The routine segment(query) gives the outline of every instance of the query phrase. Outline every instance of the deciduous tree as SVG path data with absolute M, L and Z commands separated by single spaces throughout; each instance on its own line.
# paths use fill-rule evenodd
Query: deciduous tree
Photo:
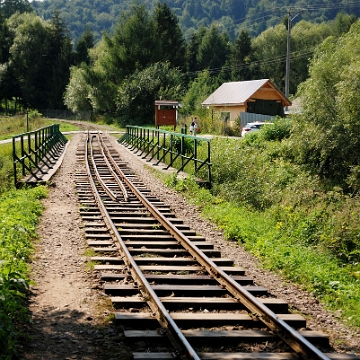
M 159 98 L 173 100 L 180 100 L 184 93 L 184 89 L 182 83 L 182 77 L 180 71 L 174 68 L 168 63 L 155 63 L 143 70 L 137 71 L 128 78 L 118 89 L 116 104 L 117 104 L 117 113 L 126 124 L 148 124 L 154 122 L 154 101 Z
M 360 72 L 360 49 L 358 45 L 360 41 L 360 24 L 358 20 L 351 28 L 351 30 L 339 39 L 332 37 L 327 38 L 317 50 L 311 62 L 309 79 L 301 85 L 299 94 L 302 100 L 303 113 L 295 128 L 292 141 L 295 157 L 298 161 L 305 164 L 315 173 L 334 184 L 343 185 L 347 183 L 352 191 L 360 189 L 360 140 L 359 136 L 360 126 L 360 84 L 359 80 Z

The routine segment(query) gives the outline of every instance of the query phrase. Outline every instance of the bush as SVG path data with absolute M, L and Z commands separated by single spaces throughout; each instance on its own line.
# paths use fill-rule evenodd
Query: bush
M 272 125 L 263 126 L 261 129 L 261 134 L 260 136 L 266 141 L 281 141 L 289 137 L 291 133 L 291 126 L 292 122 L 291 119 L 287 119 L 277 118 Z

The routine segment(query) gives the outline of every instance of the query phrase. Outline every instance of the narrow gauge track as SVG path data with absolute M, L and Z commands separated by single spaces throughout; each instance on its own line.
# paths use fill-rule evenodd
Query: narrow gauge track
M 77 172 L 77 188 L 83 220 L 85 224 L 87 241 L 97 255 L 91 258 L 96 264 L 94 269 L 100 271 L 105 293 L 109 295 L 116 310 L 115 320 L 124 327 L 124 334 L 130 344 L 141 344 L 147 351 L 134 353 L 134 359 L 235 359 L 359 359 L 355 355 L 332 352 L 327 335 L 321 332 L 306 330 L 306 319 L 296 314 L 289 314 L 287 303 L 271 296 L 265 288 L 255 285 L 242 268 L 236 267 L 231 259 L 224 259 L 205 238 L 199 235 L 171 213 L 170 208 L 150 193 L 125 164 L 105 136 L 98 133 L 88 133 L 78 151 L 78 156 L 86 162 L 86 172 Z

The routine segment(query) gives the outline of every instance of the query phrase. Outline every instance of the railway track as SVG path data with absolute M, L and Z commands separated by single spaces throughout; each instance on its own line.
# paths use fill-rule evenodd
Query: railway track
M 228 359 L 358 359 L 357 355 L 336 353 L 330 348 L 328 336 L 322 332 L 307 330 L 305 318 L 297 314 L 291 314 L 285 301 L 272 297 L 266 289 L 255 284 L 252 279 L 246 276 L 245 269 L 235 266 L 231 259 L 222 258 L 220 252 L 214 249 L 213 245 L 175 216 L 169 207 L 150 193 L 121 159 L 106 136 L 98 132 L 86 134 L 78 149 L 78 158 L 87 166 L 77 172 L 76 179 L 81 215 L 85 226 L 88 245 L 93 249 L 92 261 L 95 270 L 101 272 L 101 281 L 115 309 L 115 318 L 118 324 L 123 327 L 126 341 L 134 350 L 134 359 L 200 359 L 205 360 Z

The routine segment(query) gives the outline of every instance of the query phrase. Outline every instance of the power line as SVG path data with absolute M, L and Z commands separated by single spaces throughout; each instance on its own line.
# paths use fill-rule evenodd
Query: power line
M 234 29 L 238 25 L 242 26 L 238 29 L 246 28 L 248 21 L 258 22 L 267 18 L 280 18 L 285 17 L 288 12 L 289 8 L 295 11 L 302 11 L 300 10 L 311 11 L 332 10 L 339 9 L 356 8 L 360 8 L 360 1 L 349 1 L 351 2 L 344 3 L 319 5 L 307 5 L 299 7 L 297 6 L 276 6 L 255 15 L 250 16 L 246 16 L 242 18 L 233 20 L 234 25 L 229 28 Z M 284 12 L 281 14 L 275 14 L 275 12 Z
M 207 71 L 214 75 L 219 73 L 223 71 L 242 70 L 250 67 L 251 66 L 257 66 L 275 64 L 280 64 L 286 62 L 286 55 L 281 56 L 260 60 L 253 61 L 248 63 L 225 67 L 213 68 L 206 69 L 190 72 L 188 72 L 184 75 L 194 76 L 198 75 Z M 291 55 L 291 60 L 300 59 L 306 57 L 312 56 L 315 50 L 308 50 L 297 52 L 293 52 Z

